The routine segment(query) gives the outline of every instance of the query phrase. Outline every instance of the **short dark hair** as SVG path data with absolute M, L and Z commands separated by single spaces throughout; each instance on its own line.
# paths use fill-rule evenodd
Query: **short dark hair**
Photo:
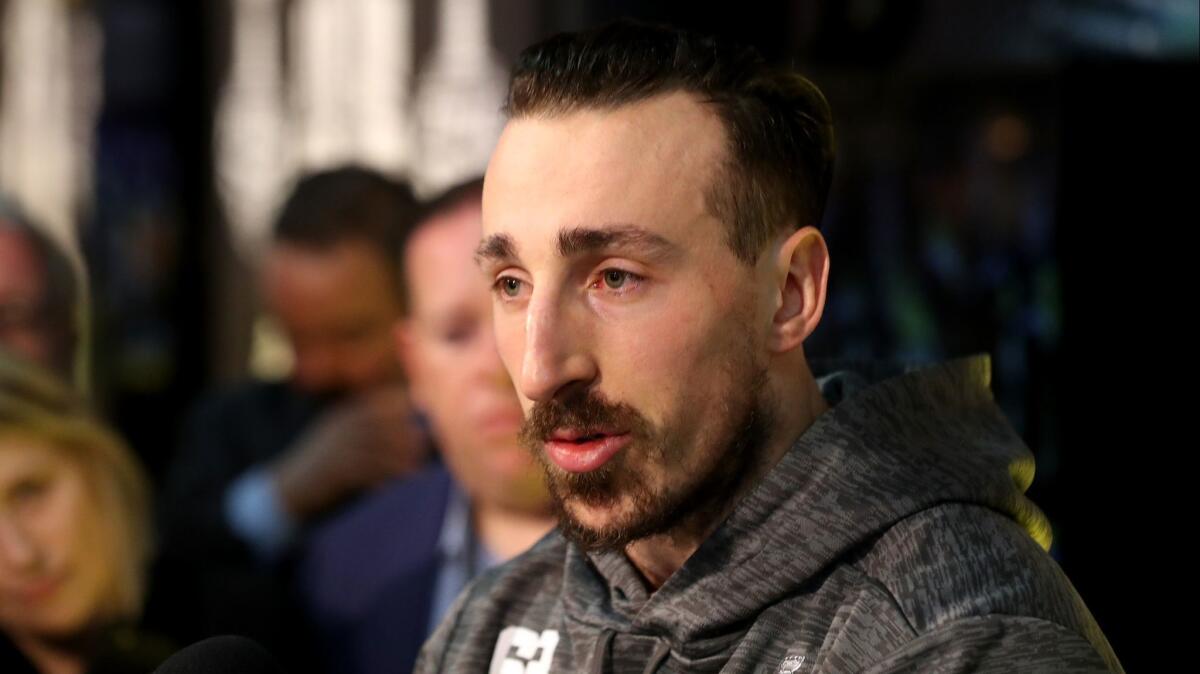
M 434 218 L 469 202 L 480 204 L 482 200 L 484 180 L 482 176 L 476 176 L 452 186 L 433 196 L 421 206 L 420 214 L 413 227 L 408 228 L 404 234 L 400 253 L 397 257 L 397 263 L 402 315 L 408 316 L 411 310 L 411 301 L 404 257 L 409 241 L 417 231 L 421 229 Z
M 380 253 L 392 274 L 397 274 L 396 264 L 406 231 L 412 227 L 419 213 L 418 201 L 407 183 L 390 178 L 375 170 L 355 165 L 346 165 L 340 167 L 307 174 L 299 179 L 285 203 L 275 224 L 273 237 L 278 242 L 322 250 L 350 241 L 358 241 L 366 244 Z
M 12 200 L 0 194 L 0 229 L 14 231 L 24 239 L 41 261 L 44 270 L 42 282 L 44 290 L 43 306 L 39 308 L 46 327 L 56 343 L 54 369 L 70 380 L 75 367 L 76 349 L 79 343 L 81 330 L 80 301 L 81 291 L 76 270 L 66 252 L 46 234 L 40 225 L 34 221 Z
M 769 66 L 756 49 L 693 32 L 623 19 L 592 30 L 559 34 L 526 49 L 519 57 L 512 74 L 504 112 L 512 119 L 568 113 L 580 109 L 611 109 L 677 90 L 692 93 L 715 110 L 726 128 L 728 153 L 723 166 L 711 176 L 712 184 L 706 196 L 711 213 L 728 223 L 727 242 L 740 259 L 751 264 L 772 236 L 783 227 L 819 226 L 832 178 L 834 154 L 833 126 L 828 103 L 816 85 L 791 69 Z

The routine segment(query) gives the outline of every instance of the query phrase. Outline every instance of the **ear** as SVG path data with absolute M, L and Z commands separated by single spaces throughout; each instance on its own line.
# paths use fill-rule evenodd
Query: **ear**
M 392 330 L 394 350 L 396 356 L 402 367 L 409 391 L 410 400 L 414 406 L 421 407 L 420 392 L 421 385 L 419 367 L 417 362 L 418 356 L 416 352 L 415 336 L 413 332 L 414 328 L 407 319 L 401 318 L 394 322 Z
M 829 266 L 829 255 L 823 236 L 815 227 L 807 226 L 792 233 L 782 244 L 778 251 L 775 262 L 775 273 L 779 291 L 778 307 L 773 318 L 769 345 L 773 351 L 781 353 L 797 348 L 814 331 L 822 316 L 826 295 Z

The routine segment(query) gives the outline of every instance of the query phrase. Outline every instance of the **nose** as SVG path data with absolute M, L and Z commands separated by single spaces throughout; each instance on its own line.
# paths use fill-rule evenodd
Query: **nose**
M 525 341 L 519 386 L 523 396 L 534 401 L 548 401 L 568 389 L 589 385 L 597 377 L 597 367 L 584 339 L 582 329 L 558 303 L 552 294 L 541 297 L 531 297 L 525 319 Z
M 9 569 L 21 569 L 30 567 L 36 562 L 37 550 L 34 543 L 18 523 L 8 516 L 0 516 L 0 564 Z

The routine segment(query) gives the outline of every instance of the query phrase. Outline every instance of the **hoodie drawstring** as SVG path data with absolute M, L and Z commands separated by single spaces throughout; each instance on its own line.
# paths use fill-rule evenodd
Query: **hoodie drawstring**
M 589 674 L 604 674 L 604 664 L 607 658 L 615 633 L 610 630 L 604 630 L 601 637 L 597 642 L 591 658 L 591 665 Z
M 597 641 L 592 654 L 589 674 L 605 674 L 605 662 L 609 659 L 612 643 L 616 633 L 611 630 L 604 630 L 601 637 Z M 670 653 L 670 644 L 665 640 L 658 640 L 651 654 L 642 674 L 654 674 L 667 659 Z
M 670 652 L 670 644 L 664 640 L 659 640 L 656 645 L 645 668 L 643 670 L 642 674 L 654 674 L 668 657 Z

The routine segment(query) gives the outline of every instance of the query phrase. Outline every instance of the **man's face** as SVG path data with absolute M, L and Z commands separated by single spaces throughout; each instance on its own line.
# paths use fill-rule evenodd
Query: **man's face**
M 346 241 L 324 250 L 277 242 L 270 252 L 265 269 L 265 295 L 268 309 L 280 322 L 296 354 L 292 380 L 296 387 L 305 392 L 343 394 L 361 392 L 378 384 L 395 381 L 400 368 L 393 351 L 392 329 L 399 315 L 399 303 L 392 276 L 381 254 L 364 242 Z
M 480 237 L 480 208 L 477 202 L 464 202 L 422 224 L 405 249 L 406 278 L 411 308 L 399 331 L 399 350 L 407 369 L 413 400 L 429 417 L 439 448 L 455 476 L 474 501 L 520 512 L 548 513 L 548 496 L 535 463 L 516 439 L 524 414 L 497 351 L 492 326 L 492 303 L 487 284 L 482 281 L 471 258 Z
M 705 194 L 725 155 L 723 127 L 716 116 L 690 96 L 676 92 L 609 111 L 583 110 L 565 115 L 515 120 L 507 126 L 489 166 L 484 201 L 484 240 L 479 249 L 481 266 L 493 287 L 496 336 L 503 361 L 514 379 L 528 418 L 522 435 L 541 462 L 559 507 L 564 531 L 586 547 L 613 547 L 692 523 L 719 512 L 760 450 L 773 410 L 765 398 L 767 358 L 765 341 L 771 315 L 768 266 L 741 264 L 725 242 L 725 226 L 706 209 Z
M 56 359 L 61 349 L 59 341 L 48 326 L 46 301 L 45 266 L 39 255 L 23 234 L 13 230 L 0 228 L 0 346 L 47 367 L 57 367 Z

